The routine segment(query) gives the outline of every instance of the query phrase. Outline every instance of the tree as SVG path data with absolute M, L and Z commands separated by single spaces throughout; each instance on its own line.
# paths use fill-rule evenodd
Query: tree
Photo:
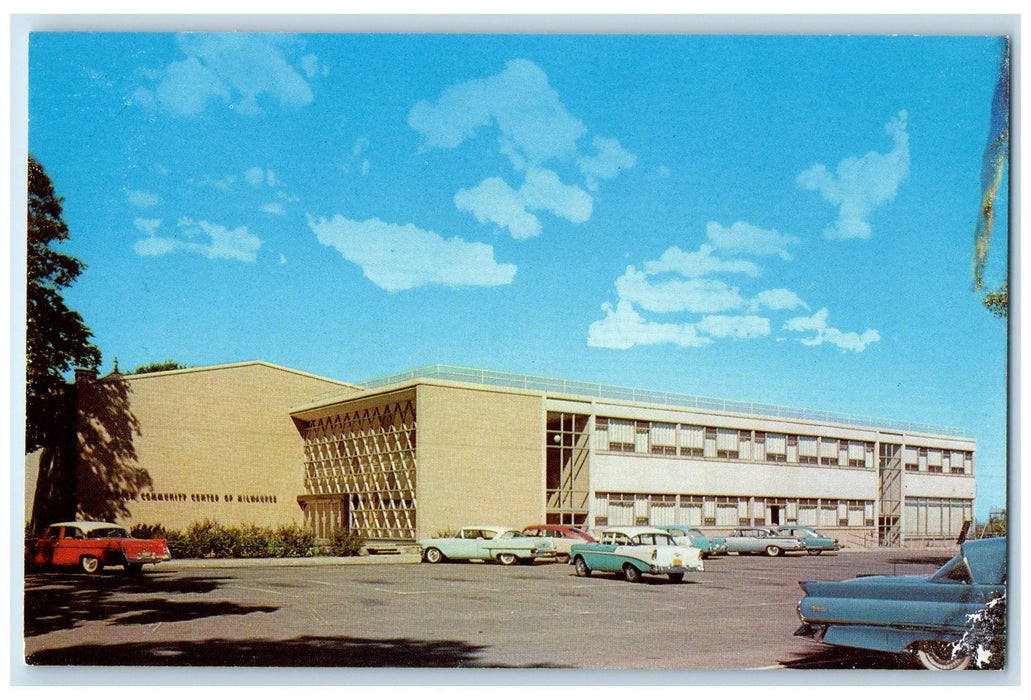
M 974 291 L 981 292 L 984 287 L 984 271 L 988 257 L 995 214 L 995 202 L 1008 162 L 1010 138 L 1010 63 L 1009 40 L 1005 36 L 1002 40 L 1002 55 L 991 107 L 989 137 L 983 157 L 981 178 L 982 198 L 975 232 L 974 269 Z M 987 292 L 982 300 L 985 306 L 998 317 L 1008 317 L 1008 282 L 998 290 Z
M 76 367 L 96 370 L 101 360 L 101 352 L 90 342 L 93 335 L 78 313 L 68 308 L 61 291 L 70 286 L 85 269 L 85 264 L 76 258 L 59 252 L 55 247 L 69 238 L 69 230 L 62 218 L 62 198 L 55 195 L 53 184 L 42 166 L 30 155 L 28 159 L 26 397 L 26 454 L 42 448 L 56 452 L 67 439 L 69 426 L 74 427 L 74 402 L 70 402 L 66 374 Z
M 140 366 L 135 369 L 132 374 L 136 375 L 174 370 L 187 369 L 188 367 L 173 360 L 167 360 L 165 361 L 152 363 Z

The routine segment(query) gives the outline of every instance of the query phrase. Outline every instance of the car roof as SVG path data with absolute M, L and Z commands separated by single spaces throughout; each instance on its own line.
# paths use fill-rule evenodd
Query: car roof
M 611 527 L 603 529 L 603 534 L 608 533 L 616 533 L 623 534 L 629 537 L 633 537 L 642 534 L 658 534 L 669 535 L 667 531 L 651 526 L 620 526 L 616 527 Z
M 1006 552 L 1007 542 L 1006 536 L 986 539 L 965 541 L 961 546 L 961 552 L 966 559 L 972 578 L 976 583 L 987 584 L 999 584 L 1005 581 L 1007 570 Z
M 94 521 L 65 521 L 51 524 L 49 527 L 77 527 L 85 531 L 88 531 L 101 528 L 109 528 L 113 527 L 125 529 L 123 526 L 108 522 Z

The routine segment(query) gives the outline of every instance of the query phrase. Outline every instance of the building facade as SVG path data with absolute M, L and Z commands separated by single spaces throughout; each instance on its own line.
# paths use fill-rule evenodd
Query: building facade
M 292 413 L 305 447 L 305 494 L 299 499 L 307 521 L 322 535 L 342 527 L 355 527 L 370 538 L 412 540 L 456 529 L 468 521 L 568 523 L 593 529 L 620 524 L 683 524 L 719 532 L 743 525 L 812 525 L 859 546 L 886 546 L 954 540 L 964 521 L 973 519 L 975 442 L 955 432 L 921 426 L 895 426 L 856 422 L 818 412 L 800 412 L 496 372 L 435 366 L 367 383 L 362 393 L 303 406 Z
M 694 525 L 716 534 L 741 526 L 811 525 L 854 546 L 904 546 L 954 541 L 964 522 L 973 518 L 976 443 L 955 431 L 916 425 L 893 425 L 826 414 L 520 375 L 435 365 L 355 386 L 256 361 L 231 365 L 97 379 L 84 375 L 76 385 L 79 406 L 75 494 L 78 516 L 181 528 L 200 521 L 269 526 L 304 523 L 323 538 L 356 529 L 368 540 L 412 541 L 454 530 L 471 522 L 500 522 L 519 527 L 540 522 L 572 524 L 595 530 L 612 524 Z M 31 509 L 35 471 L 31 456 L 27 466 L 26 507 Z

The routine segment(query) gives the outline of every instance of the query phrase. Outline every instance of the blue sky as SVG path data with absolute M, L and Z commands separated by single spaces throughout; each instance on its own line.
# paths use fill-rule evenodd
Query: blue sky
M 89 265 L 66 299 L 83 315 L 104 355 L 104 371 L 171 359 L 194 366 L 258 359 L 346 381 L 359 381 L 435 362 L 961 428 L 978 441 L 978 516 L 1006 504 L 1006 323 L 989 315 L 972 289 L 971 263 L 991 100 L 1002 45 L 994 37 L 816 36 L 580 36 L 345 34 L 36 33 L 29 40 L 29 149 L 49 172 L 64 203 L 72 236 L 65 249 Z M 994 238 L 986 281 L 995 287 L 1006 278 L 1005 223 Z

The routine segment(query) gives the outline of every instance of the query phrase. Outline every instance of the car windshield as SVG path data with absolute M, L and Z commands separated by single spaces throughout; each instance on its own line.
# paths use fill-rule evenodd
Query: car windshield
M 972 583 L 973 581 L 969 568 L 965 559 L 962 554 L 957 554 L 938 570 L 931 578 L 932 581 L 944 583 Z
M 500 535 L 499 539 L 506 539 L 521 538 L 526 536 L 522 533 L 514 530 L 509 530 L 504 532 Z
M 92 539 L 127 538 L 131 538 L 130 534 L 123 528 L 117 527 L 110 527 L 108 528 L 99 528 L 91 530 L 87 534 L 87 538 Z

